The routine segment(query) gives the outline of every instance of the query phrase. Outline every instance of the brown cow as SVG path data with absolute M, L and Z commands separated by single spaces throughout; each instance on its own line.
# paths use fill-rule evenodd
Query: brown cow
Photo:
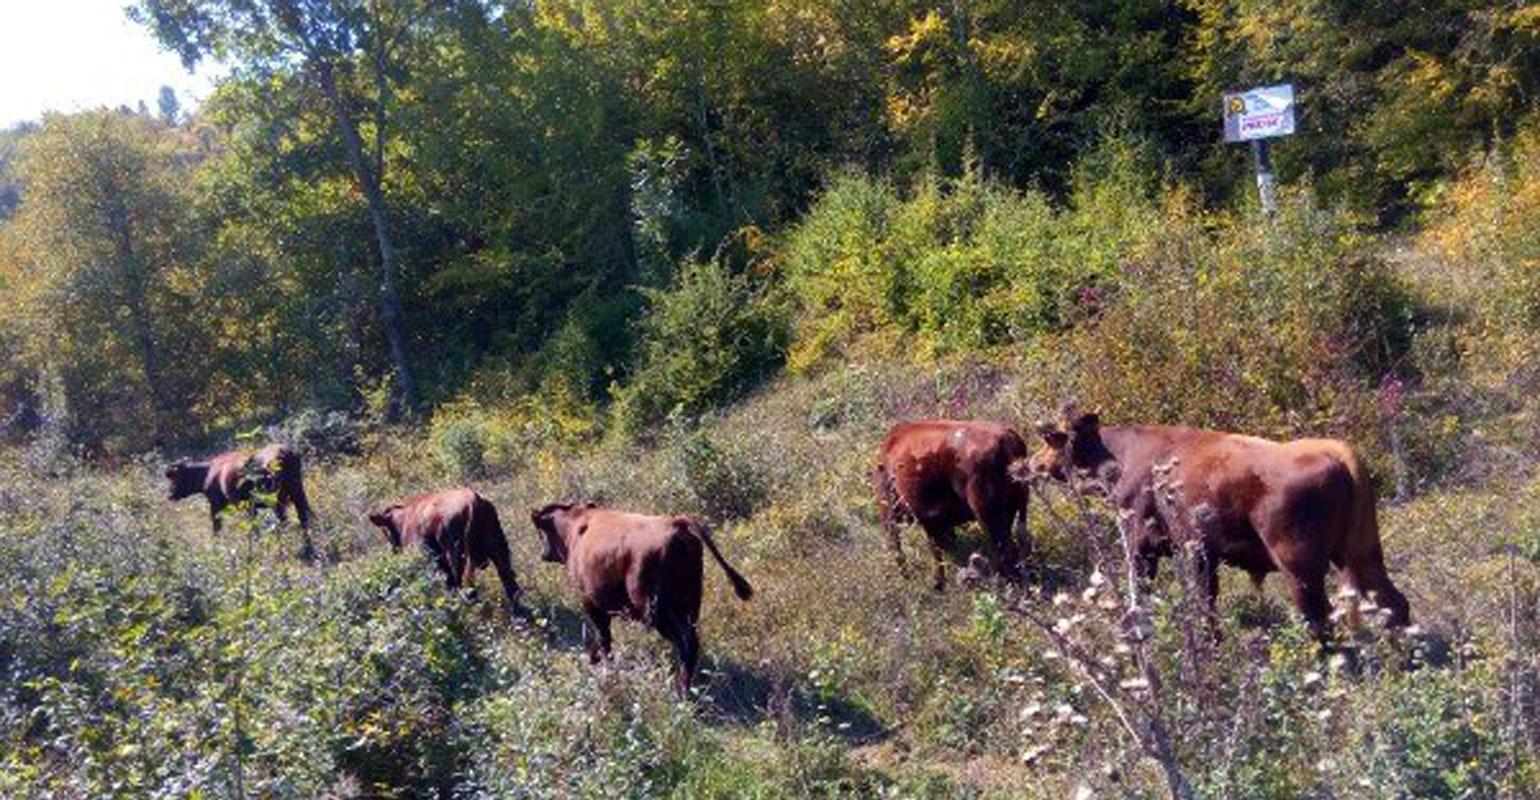
M 545 561 L 564 564 L 581 597 L 588 624 L 584 628 L 584 640 L 592 663 L 609 656 L 611 648 L 610 618 L 620 613 L 652 627 L 673 645 L 679 662 L 675 685 L 681 697 L 687 696 L 697 668 L 699 654 L 698 623 L 702 594 L 703 544 L 727 576 L 740 600 L 751 599 L 753 588 L 721 555 L 706 525 L 688 516 L 652 516 L 580 505 L 552 504 L 531 512 L 531 520 L 543 538 Z
M 169 499 L 176 501 L 197 494 L 203 494 L 208 501 L 213 529 L 217 532 L 221 529 L 221 513 L 230 505 L 254 500 L 256 505 L 265 505 L 264 496 L 272 496 L 274 512 L 280 520 L 285 520 L 288 506 L 295 506 L 302 530 L 308 531 L 312 514 L 304 489 L 300 455 L 283 444 L 271 444 L 256 451 L 240 450 L 226 452 L 204 461 L 175 463 L 166 469 L 165 476 L 169 482 Z M 308 553 L 310 544 L 307 534 L 305 544 Z
M 1378 530 L 1374 490 L 1355 451 L 1345 442 L 1327 439 L 1305 439 L 1281 443 L 1249 436 L 1179 427 L 1102 427 L 1095 413 L 1080 413 L 1069 407 L 1060 423 L 1040 430 L 1045 443 L 1032 458 L 1033 472 L 1062 481 L 1088 472 L 1106 486 L 1115 505 L 1132 515 L 1141 573 L 1153 578 L 1160 556 L 1173 552 L 1172 526 L 1156 496 L 1163 482 L 1174 488 L 1202 541 L 1204 558 L 1197 559 L 1202 587 L 1211 605 L 1217 600 L 1217 564 L 1221 562 L 1246 570 L 1259 585 L 1268 572 L 1283 572 L 1293 601 L 1318 637 L 1325 638 L 1330 607 L 1325 585 L 1329 567 L 1340 569 L 1355 590 L 1374 599 L 1389 611 L 1388 623 L 1395 628 L 1409 624 L 1409 604 L 1387 575 Z
M 509 546 L 495 507 L 488 499 L 467 487 L 418 495 L 404 502 L 376 510 L 368 515 L 369 522 L 383 529 L 392 547 L 398 552 L 405 547 L 417 547 L 431 555 L 451 590 L 465 585 L 474 596 L 474 572 L 490 564 L 496 569 L 511 613 L 520 613 L 522 609 L 519 600 L 522 593 L 512 568 Z
M 935 564 L 934 589 L 944 590 L 944 552 L 954 544 L 953 528 L 976 519 L 994 543 L 1003 574 L 1019 574 L 1022 559 L 1011 530 L 1018 520 L 1023 530 L 1021 549 L 1030 554 L 1031 541 L 1026 535 L 1028 447 L 1020 435 L 1007 426 L 990 422 L 937 420 L 902 423 L 891 430 L 882 443 L 872 477 L 878 501 L 879 516 L 900 571 L 906 571 L 897 524 L 915 520 L 926 532 Z

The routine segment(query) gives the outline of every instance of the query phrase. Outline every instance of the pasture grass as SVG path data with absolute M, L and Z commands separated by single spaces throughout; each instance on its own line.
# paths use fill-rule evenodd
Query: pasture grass
M 447 403 L 422 427 L 386 427 L 374 416 L 298 415 L 276 433 L 305 449 L 320 560 L 303 562 L 295 529 L 237 515 L 212 536 L 202 501 L 167 502 L 155 457 L 111 465 L 78 463 L 56 435 L 0 452 L 0 797 L 1067 797 L 1168 797 L 1174 769 L 1198 798 L 1529 797 L 1540 790 L 1540 384 L 1531 307 L 1533 234 L 1525 216 L 1488 213 L 1503 197 L 1479 171 L 1459 187 L 1457 208 L 1418 242 L 1388 248 L 1363 241 L 1339 214 L 1290 198 L 1270 239 L 1254 242 L 1240 216 L 1201 214 L 1178 194 L 1136 194 L 1111 244 L 1096 237 L 1097 211 L 1125 202 L 1115 194 L 1051 213 L 1027 195 L 892 196 L 873 183 L 851 180 L 811 216 L 791 264 L 803 307 L 847 290 L 866 304 L 796 332 L 789 374 L 759 385 L 764 358 L 752 347 L 717 373 L 659 358 L 659 381 L 690 375 L 690 408 L 738 397 L 728 408 L 693 418 L 647 406 L 644 432 L 610 429 L 556 390 L 512 403 Z M 1366 453 L 1381 481 L 1381 525 L 1392 575 L 1409 598 L 1419 633 L 1395 638 L 1340 623 L 1355 660 L 1319 653 L 1272 578 L 1258 594 L 1241 575 L 1223 569 L 1218 640 L 1172 564 L 1131 616 L 1108 509 L 1052 489 L 1034 493 L 1030 514 L 1038 572 L 1032 587 L 929 590 L 923 535 L 905 530 L 911 574 L 899 575 L 878 528 L 867 473 L 882 433 L 898 419 L 982 416 L 1030 429 L 1069 397 L 1100 408 L 1107 422 L 1193 422 L 1271 435 L 1345 435 Z M 577 604 L 561 568 L 541 563 L 527 510 L 561 499 L 701 515 L 757 592 L 746 604 L 707 566 L 701 696 L 682 704 L 669 691 L 670 652 L 656 635 L 620 623 L 614 662 L 591 669 L 581 646 Z M 448 593 L 420 556 L 393 554 L 363 515 L 376 504 L 465 482 L 498 504 L 536 623 L 520 627 L 504 619 L 494 574 L 482 574 L 475 603 Z M 750 287 L 707 281 L 674 299 L 667 334 L 689 338 L 691 308 L 719 308 L 728 317 L 767 311 Z M 814 234 L 863 213 L 894 234 L 883 249 Z M 914 285 L 886 286 L 866 256 L 904 260 L 918 247 Z M 994 234 L 1046 231 L 1026 261 L 998 260 Z M 967 287 L 990 289 L 966 327 L 937 326 Z M 1076 308 L 1022 304 L 1005 287 L 1064 302 L 1064 286 L 1098 289 Z M 990 314 L 1036 309 L 1028 323 L 998 328 Z M 988 547 L 970 527 L 953 558 Z M 978 281 L 948 283 L 950 258 Z M 1083 257 L 1070 275 L 1037 266 Z
M 0 507 L 0 665 L 7 675 L 0 725 L 0 794 L 11 796 L 202 796 L 857 797 L 1064 797 L 1085 786 L 1105 796 L 1162 796 L 1160 773 L 1049 638 L 1011 610 L 1020 599 L 997 589 L 929 591 L 922 567 L 900 577 L 876 525 L 865 470 L 882 429 L 894 419 L 918 415 L 993 416 L 1026 424 L 1013 368 L 908 368 L 873 365 L 780 382 L 718 417 L 666 430 L 648 447 L 615 440 L 559 451 L 527 450 L 510 469 L 469 480 L 498 504 L 538 625 L 519 629 L 503 618 L 494 574 L 481 575 L 478 602 L 451 596 L 419 557 L 393 554 L 362 516 L 374 504 L 462 479 L 436 456 L 433 439 L 398 430 L 367 431 L 362 456 L 313 459 L 307 470 L 322 560 L 301 562 L 297 532 L 262 515 L 211 536 L 201 499 L 170 505 L 150 463 L 43 474 L 6 458 Z M 1391 568 L 1425 633 L 1409 643 L 1362 632 L 1366 666 L 1350 671 L 1316 654 L 1273 579 L 1259 597 L 1239 574 L 1226 574 L 1221 600 L 1224 638 L 1186 675 L 1179 582 L 1168 568 L 1156 585 L 1158 630 L 1152 655 L 1165 681 L 1157 708 L 1128 693 L 1127 707 L 1177 728 L 1180 763 L 1201 797 L 1516 796 L 1533 791 L 1540 477 L 1520 475 L 1431 491 L 1381 511 Z M 758 589 L 751 603 L 738 602 L 715 567 L 707 567 L 702 697 L 682 705 L 668 691 L 669 652 L 659 638 L 630 624 L 618 625 L 615 663 L 590 669 L 582 650 L 575 600 L 559 567 L 540 563 L 527 509 L 561 498 L 705 514 L 727 555 Z M 1066 620 L 1114 676 L 1130 675 L 1113 620 L 1082 596 L 1099 563 L 1075 500 L 1052 489 L 1035 496 L 1031 520 L 1045 577 L 1025 603 L 1051 620 Z M 905 531 L 911 566 L 927 564 L 922 534 Z M 970 528 L 958 555 L 987 546 Z

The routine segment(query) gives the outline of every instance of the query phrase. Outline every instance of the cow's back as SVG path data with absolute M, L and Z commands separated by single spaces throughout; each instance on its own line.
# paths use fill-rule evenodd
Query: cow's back
M 694 593 L 698 601 L 702 577 L 702 545 L 680 518 L 648 515 L 605 509 L 588 509 L 579 524 L 584 528 L 573 551 L 569 556 L 569 571 L 581 592 L 599 605 L 618 611 L 622 598 L 632 613 L 642 613 L 647 605 L 660 594 Z
M 1162 480 L 1153 473 L 1165 464 L 1173 464 L 1171 478 L 1189 510 L 1206 506 L 1219 528 L 1206 533 L 1231 539 L 1257 537 L 1268 540 L 1272 531 L 1290 531 L 1298 541 L 1265 541 L 1268 550 L 1310 548 L 1324 555 L 1337 552 L 1362 514 L 1359 505 L 1366 487 L 1361 485 L 1356 457 L 1347 443 L 1331 439 L 1308 439 L 1280 442 L 1247 435 L 1182 428 L 1166 428 L 1157 430 L 1154 446 L 1141 447 L 1129 467 L 1143 472 L 1150 483 Z
M 427 540 L 438 541 L 447 535 L 461 535 L 470 518 L 472 508 L 479 496 L 473 491 L 464 487 L 433 493 L 418 495 L 402 504 L 403 518 L 399 526 L 404 544 L 417 544 Z
M 917 483 L 929 484 L 944 481 L 959 491 L 971 477 L 982 471 L 1000 471 L 1002 478 L 1011 462 L 1028 458 L 1026 442 L 1010 427 L 996 423 L 978 421 L 931 420 L 903 423 L 894 427 L 882 442 L 878 466 L 901 484 L 909 484 L 912 491 Z
M 1018 457 L 1026 453 L 1026 444 L 1011 427 L 992 422 L 964 420 L 924 420 L 901 423 L 893 427 L 884 439 L 880 451 L 884 459 L 899 455 L 915 455 L 945 451 L 959 453 L 1006 448 Z

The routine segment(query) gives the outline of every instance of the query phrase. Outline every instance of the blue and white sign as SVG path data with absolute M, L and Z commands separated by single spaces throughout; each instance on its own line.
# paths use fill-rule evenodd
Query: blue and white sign
M 1229 142 L 1240 142 L 1285 136 L 1295 133 L 1294 89 L 1291 84 L 1278 85 L 1253 89 L 1224 96 L 1224 141 Z

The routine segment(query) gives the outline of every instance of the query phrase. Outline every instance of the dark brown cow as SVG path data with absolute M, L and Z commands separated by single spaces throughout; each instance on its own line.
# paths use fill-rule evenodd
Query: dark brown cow
M 703 588 L 703 544 L 726 574 L 738 598 L 748 600 L 753 594 L 752 586 L 722 557 L 706 525 L 688 516 L 654 516 L 597 508 L 592 505 L 551 504 L 531 513 L 532 522 L 543 537 L 545 561 L 563 564 L 580 595 L 588 622 L 583 636 L 592 662 L 611 654 L 610 617 L 621 614 L 654 628 L 673 645 L 679 661 L 676 686 L 681 698 L 687 695 L 697 669 L 699 653 L 698 622 Z
M 417 547 L 432 556 L 451 590 L 465 585 L 474 594 L 474 572 L 490 564 L 496 569 L 511 613 L 522 612 L 519 600 L 522 593 L 512 568 L 509 546 L 495 506 L 486 498 L 468 487 L 418 495 L 404 502 L 377 510 L 367 515 L 370 522 L 383 529 L 392 547 L 398 551 L 406 547 Z
M 208 501 L 213 528 L 217 533 L 221 528 L 221 514 L 228 506 L 255 499 L 257 504 L 266 504 L 261 495 L 272 496 L 275 515 L 281 520 L 286 519 L 286 509 L 292 505 L 296 509 L 301 528 L 308 531 L 312 514 L 304 489 L 300 455 L 286 445 L 272 444 L 255 451 L 239 450 L 226 452 L 204 461 L 179 462 L 168 467 L 165 472 L 169 485 L 169 499 L 176 501 L 197 494 L 203 494 Z M 305 546 L 309 549 L 308 535 Z
M 1009 427 L 991 422 L 937 420 L 904 423 L 893 428 L 881 444 L 878 463 L 872 473 L 881 521 L 900 571 L 906 571 L 897 524 L 915 520 L 926 532 L 935 564 L 934 589 L 944 589 L 944 553 L 954 545 L 953 528 L 976 519 L 992 540 L 1004 575 L 1019 575 L 1022 556 L 1011 530 L 1018 521 L 1022 527 L 1021 549 L 1030 554 L 1031 543 L 1026 534 L 1028 448 L 1021 436 Z
M 1182 512 L 1189 516 L 1202 541 L 1201 584 L 1211 605 L 1217 597 L 1217 564 L 1221 562 L 1246 570 L 1259 585 L 1267 573 L 1279 570 L 1285 577 L 1293 601 L 1319 638 L 1326 636 L 1330 607 L 1325 584 L 1330 566 L 1340 570 L 1353 588 L 1389 610 L 1388 624 L 1397 627 L 1409 624 L 1409 604 L 1387 575 L 1378 529 L 1375 493 L 1358 456 L 1346 442 L 1327 439 L 1306 439 L 1280 443 L 1250 436 L 1178 427 L 1102 427 L 1095 413 L 1079 413 L 1070 407 L 1059 424 L 1042 428 L 1044 446 L 1033 456 L 1032 471 L 1061 481 L 1087 472 L 1099 480 L 1119 508 L 1131 514 L 1142 573 L 1152 578 L 1160 557 L 1172 553 L 1172 526 L 1156 495 L 1163 482 L 1176 491 Z

